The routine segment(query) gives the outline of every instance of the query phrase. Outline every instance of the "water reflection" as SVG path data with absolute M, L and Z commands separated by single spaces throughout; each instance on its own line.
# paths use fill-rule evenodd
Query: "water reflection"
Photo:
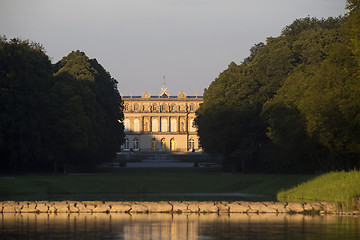
M 157 239 L 161 240 L 168 239 L 174 240 L 185 239 L 195 240 L 210 239 L 240 239 L 244 240 L 251 239 L 304 239 L 308 240 L 329 239 L 360 239 L 360 218 L 355 216 L 310 216 L 296 215 L 254 214 L 250 215 L 242 214 L 221 215 L 213 214 L 198 215 L 194 214 L 182 214 L 177 215 L 165 214 L 60 214 L 1 214 L 0 239 L 7 239 L 109 239 L 140 240 Z

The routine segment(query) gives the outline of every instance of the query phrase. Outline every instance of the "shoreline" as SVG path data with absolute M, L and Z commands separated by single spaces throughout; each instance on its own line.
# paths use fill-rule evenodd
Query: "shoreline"
M 360 215 L 360 211 L 343 211 L 338 209 L 338 203 L 326 201 L 310 202 L 260 202 L 238 201 L 231 202 L 219 201 L 161 201 L 157 202 L 125 201 L 4 201 L 0 203 L 0 213 L 78 213 L 176 213 L 195 213 L 199 214 L 204 213 L 221 213 L 223 214 L 238 213 L 246 214 L 251 213 L 263 214 L 261 213 L 277 213 L 298 214 L 319 215 L 326 214 L 349 215 Z

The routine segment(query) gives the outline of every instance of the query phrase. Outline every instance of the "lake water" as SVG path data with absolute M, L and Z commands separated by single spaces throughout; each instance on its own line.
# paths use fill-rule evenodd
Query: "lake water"
M 228 215 L 206 214 L 199 215 L 195 214 L 132 214 L 85 214 L 0 214 L 0 239 L 66 239 L 70 240 L 77 239 L 89 240 L 94 239 L 157 240 L 169 239 L 174 240 L 186 239 L 197 240 L 223 240 L 227 239 L 256 240 L 261 239 L 268 240 L 289 239 L 293 240 L 304 239 L 310 240 L 353 239 L 360 240 L 360 216 L 310 216 L 282 214 L 278 215 L 272 214 L 234 214 Z

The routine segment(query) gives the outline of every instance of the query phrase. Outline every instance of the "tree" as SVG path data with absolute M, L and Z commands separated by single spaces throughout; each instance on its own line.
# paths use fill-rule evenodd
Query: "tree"
M 351 169 L 359 166 L 359 111 L 359 97 L 360 89 L 357 73 L 358 69 L 355 55 L 351 46 L 351 34 L 349 29 L 351 18 L 342 19 L 338 17 L 338 23 L 334 25 L 331 19 L 332 28 L 325 24 L 316 25 L 312 28 L 303 31 L 297 36 L 298 40 L 294 41 L 293 47 L 296 51 L 300 63 L 288 77 L 274 98 L 269 100 L 264 106 L 263 116 L 267 119 L 269 126 L 269 135 L 282 152 L 290 150 L 297 155 L 295 158 L 297 163 L 306 163 L 301 166 L 313 166 L 304 171 L 326 171 L 336 169 Z M 297 119 L 293 117 L 291 121 L 284 120 L 298 115 Z M 324 20 L 319 23 L 330 22 Z M 283 130 L 286 125 L 287 131 Z
M 347 18 L 331 18 L 319 20 L 315 18 L 298 19 L 284 29 L 280 37 L 267 39 L 266 45 L 260 44 L 254 46 L 249 57 L 240 65 L 233 63 L 204 91 L 204 102 L 197 112 L 198 116 L 196 120 L 199 130 L 200 140 L 206 151 L 224 155 L 226 164 L 234 165 L 239 169 L 262 170 L 267 169 L 286 172 L 304 172 L 325 171 L 333 169 L 347 169 L 358 166 L 359 152 L 359 91 L 357 51 L 358 27 L 354 22 L 358 21 L 357 6 L 358 0 L 355 5 L 348 4 L 352 10 Z
M 239 170 L 253 170 L 258 168 L 261 157 L 262 148 L 267 144 L 268 140 L 265 135 L 266 127 L 260 115 L 263 104 L 276 93 L 277 90 L 285 80 L 287 75 L 293 67 L 294 57 L 289 45 L 281 38 L 269 38 L 266 45 L 260 44 L 256 45 L 252 51 L 252 55 L 239 65 L 232 62 L 227 69 L 220 74 L 204 93 L 204 102 L 198 110 L 196 122 L 198 129 L 201 143 L 205 150 L 209 152 L 222 154 L 225 158 L 224 165 Z
M 119 149 L 124 140 L 123 125 L 120 123 L 123 119 L 123 107 L 121 98 L 117 89 L 117 82 L 104 69 L 95 59 L 89 59 L 83 52 L 77 51 L 71 53 L 58 62 L 55 66 L 55 76 L 60 78 L 63 74 L 67 75 L 75 80 L 77 88 L 77 95 L 83 106 L 83 110 L 88 120 L 88 125 L 89 131 L 86 138 L 89 145 L 84 148 L 74 152 L 74 156 L 78 159 L 77 164 L 91 166 L 104 161 L 109 161 L 113 159 L 115 154 Z
M 123 117 L 123 108 L 121 99 L 117 89 L 117 82 L 103 68 L 96 60 L 87 58 L 84 53 L 78 51 L 71 53 L 54 66 L 50 62 L 41 45 L 17 39 L 8 40 L 1 36 L 0 41 L 0 114 L 0 171 L 48 171 L 52 169 L 59 170 L 67 165 L 71 165 L 83 170 L 89 170 L 99 163 L 112 160 L 123 141 L 124 136 L 121 122 Z
M 44 169 L 48 163 L 46 161 L 47 153 L 44 149 L 45 138 L 43 133 L 47 131 L 49 126 L 45 120 L 46 111 L 45 111 L 48 100 L 47 94 L 51 88 L 52 70 L 52 66 L 41 45 L 36 43 L 14 39 L 8 41 L 3 37 L 0 42 L 0 110 L 1 114 L 0 123 L 0 153 L 1 163 L 0 167 L 2 170 L 23 171 L 29 169 Z

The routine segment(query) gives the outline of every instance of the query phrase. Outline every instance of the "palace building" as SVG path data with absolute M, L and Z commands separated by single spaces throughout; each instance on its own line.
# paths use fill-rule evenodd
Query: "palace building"
M 176 96 L 169 96 L 166 91 L 167 89 L 164 87 L 158 96 L 151 96 L 148 92 L 144 92 L 141 96 L 123 96 L 124 108 L 124 129 L 126 137 L 125 142 L 122 146 L 122 151 L 152 151 L 195 152 L 201 151 L 197 134 L 197 130 L 194 124 L 195 112 L 203 101 L 203 97 L 193 96 L 188 96 L 182 91 Z

